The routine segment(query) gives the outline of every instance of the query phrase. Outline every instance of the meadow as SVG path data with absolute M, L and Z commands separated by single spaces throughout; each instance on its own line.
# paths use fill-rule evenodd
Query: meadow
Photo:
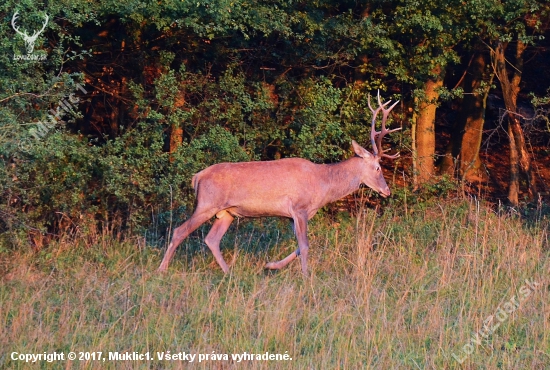
M 102 233 L 72 234 L 40 250 L 0 249 L 0 369 L 172 369 L 187 368 L 210 369 L 366 369 L 542 369 L 550 367 L 550 306 L 548 221 L 539 207 L 526 214 L 469 198 L 431 201 L 420 204 L 389 205 L 375 210 L 359 205 L 354 213 L 320 214 L 310 222 L 310 276 L 303 278 L 298 259 L 280 272 L 265 272 L 262 265 L 285 256 L 296 247 L 289 221 L 269 218 L 236 222 L 221 243 L 225 259 L 235 262 L 229 274 L 224 275 L 201 240 L 208 228 L 201 229 L 182 244 L 166 275 L 155 272 L 164 251 L 143 237 L 121 239 Z M 24 354 L 64 353 L 65 358 L 72 350 L 78 357 L 74 360 L 24 362 Z M 167 360 L 168 356 L 177 355 L 175 360 Z

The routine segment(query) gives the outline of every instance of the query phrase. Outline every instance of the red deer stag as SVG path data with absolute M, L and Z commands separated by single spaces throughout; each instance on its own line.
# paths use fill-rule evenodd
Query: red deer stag
M 379 162 L 382 157 L 395 158 L 400 155 L 386 155 L 382 148 L 382 139 L 386 134 L 400 129 L 387 130 L 385 126 L 388 115 L 398 102 L 386 109 L 390 101 L 382 104 L 378 93 L 378 108 L 374 111 L 368 99 L 369 107 L 373 114 L 371 133 L 371 139 L 374 155 L 352 140 L 353 148 L 357 156 L 336 164 L 315 164 L 305 159 L 291 158 L 269 161 L 234 163 L 224 163 L 213 165 L 196 174 L 192 180 L 196 196 L 196 208 L 192 216 L 182 225 L 174 230 L 173 236 L 158 270 L 166 271 L 178 245 L 192 232 L 215 215 L 215 221 L 205 240 L 221 269 L 226 273 L 230 270 L 220 251 L 220 241 L 235 217 L 246 217 L 279 216 L 292 218 L 299 248 L 281 261 L 267 263 L 265 269 L 281 269 L 300 255 L 303 274 L 307 274 L 307 261 L 309 245 L 307 233 L 307 224 L 320 208 L 351 193 L 364 184 L 386 197 L 390 195 L 390 190 L 385 181 Z M 381 110 L 383 114 L 381 131 L 375 131 L 376 116 Z

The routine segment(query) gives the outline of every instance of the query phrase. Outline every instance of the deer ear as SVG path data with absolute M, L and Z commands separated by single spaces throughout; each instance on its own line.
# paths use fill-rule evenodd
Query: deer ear
M 352 140 L 352 144 L 354 151 L 359 157 L 367 159 L 368 158 L 372 158 L 375 156 L 369 152 L 358 144 L 355 140 Z

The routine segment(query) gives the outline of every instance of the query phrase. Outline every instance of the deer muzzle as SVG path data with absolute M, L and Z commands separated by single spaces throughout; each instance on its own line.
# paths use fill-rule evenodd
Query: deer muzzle
M 384 187 L 386 188 L 381 188 L 379 192 L 381 196 L 382 195 L 385 198 L 391 195 L 391 192 L 388 186 Z

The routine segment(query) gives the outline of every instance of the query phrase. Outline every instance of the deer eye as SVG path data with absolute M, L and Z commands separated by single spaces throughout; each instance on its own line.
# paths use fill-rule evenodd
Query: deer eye
M 378 172 L 382 171 L 381 170 L 381 169 L 378 165 L 376 168 L 377 173 Z

